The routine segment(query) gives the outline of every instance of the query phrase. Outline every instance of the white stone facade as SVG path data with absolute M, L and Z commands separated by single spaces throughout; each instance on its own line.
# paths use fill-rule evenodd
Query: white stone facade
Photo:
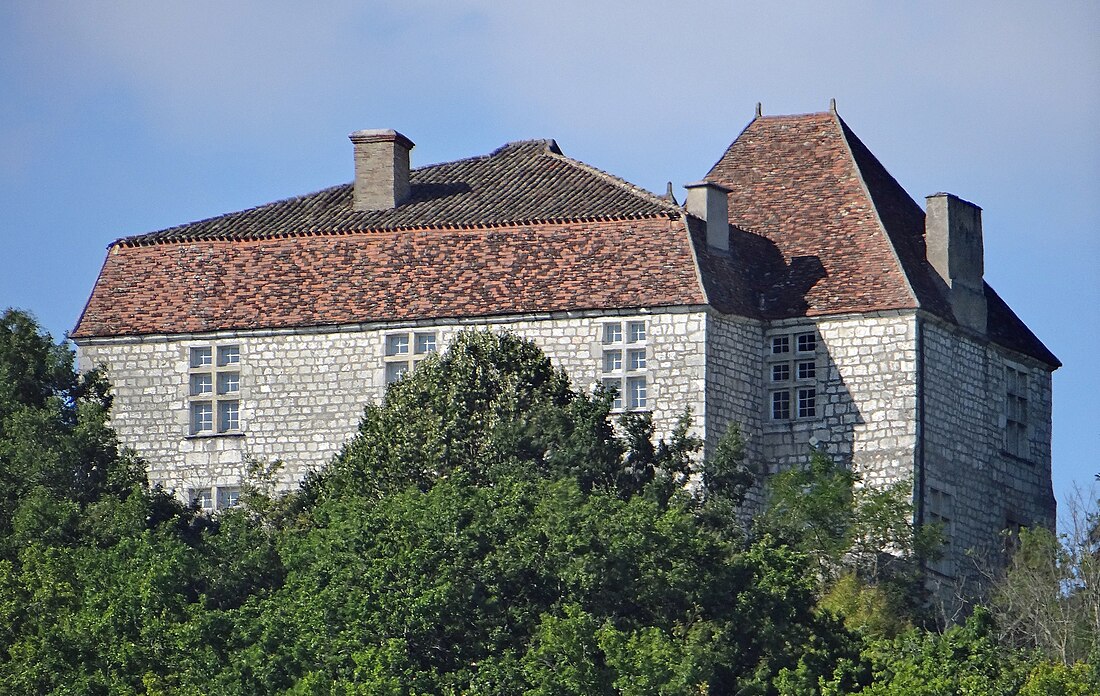
M 605 379 L 604 350 L 609 347 L 644 352 L 645 367 L 633 371 L 626 365 L 620 374 L 645 379 L 647 410 L 652 412 L 659 435 L 667 435 L 685 409 L 692 413 L 694 431 L 704 435 L 706 315 L 701 310 L 623 313 L 600 313 L 491 319 L 474 322 L 395 324 L 305 332 L 229 332 L 184 337 L 168 336 L 82 341 L 78 349 L 80 369 L 104 366 L 112 383 L 115 403 L 112 423 L 122 440 L 148 461 L 150 480 L 184 497 L 213 486 L 238 486 L 250 461 L 282 461 L 281 488 L 293 488 L 309 471 L 323 468 L 356 431 L 365 404 L 380 399 L 386 386 L 387 335 L 433 335 L 437 350 L 444 350 L 459 330 L 471 329 L 509 330 L 533 341 L 558 365 L 566 370 L 577 388 L 586 388 Z M 239 432 L 192 435 L 191 411 L 190 350 L 197 347 L 239 346 Z M 618 324 L 625 330 L 631 322 L 645 327 L 643 341 L 604 345 L 605 324 Z
M 691 412 L 693 429 L 711 450 L 731 423 L 738 423 L 745 435 L 750 465 L 766 474 L 806 463 L 814 446 L 855 467 L 868 485 L 912 480 L 918 521 L 943 522 L 949 538 L 947 557 L 933 568 L 950 582 L 967 582 L 968 552 L 991 557 L 1000 550 L 1001 530 L 1014 525 L 1053 524 L 1054 507 L 1050 467 L 1051 368 L 922 313 L 906 311 L 765 322 L 691 308 L 489 318 L 477 321 L 371 325 L 302 332 L 244 332 L 81 341 L 80 368 L 105 365 L 116 396 L 113 423 L 122 441 L 150 462 L 150 480 L 187 497 L 214 486 L 239 486 L 248 461 L 282 461 L 281 487 L 290 490 L 310 471 L 323 468 L 355 432 L 365 404 L 380 399 L 386 387 L 387 361 L 411 359 L 416 336 L 429 336 L 440 351 L 463 329 L 509 330 L 532 340 L 583 389 L 609 378 L 645 377 L 646 409 L 652 412 L 659 436 L 667 435 L 685 410 Z M 192 435 L 189 354 L 193 347 L 239 346 L 239 432 L 222 435 Z M 408 336 L 410 356 L 387 357 L 388 336 Z M 772 400 L 775 392 L 789 393 L 791 417 L 776 419 Z M 812 416 L 799 417 L 797 400 L 810 391 L 814 397 Z M 609 371 L 604 352 L 621 349 L 622 369 Z M 627 353 L 644 350 L 645 368 L 631 372 Z M 644 340 L 632 344 L 627 331 L 632 323 L 644 326 Z M 791 355 L 773 353 L 773 339 L 787 337 Z M 622 337 L 607 344 L 606 325 L 618 326 Z M 1015 426 L 1019 435 L 1008 452 L 1008 431 Z M 762 501 L 760 487 L 750 493 L 750 504 Z M 1006 374 L 1019 394 L 1010 397 Z M 799 351 L 800 340 L 813 350 Z

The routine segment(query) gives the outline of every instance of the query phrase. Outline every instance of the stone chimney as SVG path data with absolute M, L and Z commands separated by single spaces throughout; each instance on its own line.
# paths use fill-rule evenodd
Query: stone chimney
M 353 193 L 353 208 L 358 211 L 384 210 L 395 208 L 410 196 L 410 166 L 409 154 L 415 143 L 393 129 L 358 130 L 348 136 L 354 145 L 354 159 L 355 175 Z
M 687 190 L 686 208 L 687 212 L 705 221 L 708 247 L 729 251 L 728 195 L 731 190 L 714 182 L 701 181 L 684 185 Z
M 984 290 L 984 254 L 981 215 L 981 207 L 946 193 L 937 193 L 926 198 L 925 238 L 927 259 L 946 283 L 952 311 L 960 325 L 984 334 L 987 328 L 987 307 Z

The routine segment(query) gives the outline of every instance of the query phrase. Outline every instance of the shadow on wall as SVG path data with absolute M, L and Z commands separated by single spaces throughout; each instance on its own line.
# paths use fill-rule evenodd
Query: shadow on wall
M 804 317 L 810 308 L 806 296 L 828 274 L 819 256 L 813 255 L 796 256 L 787 261 L 774 243 L 765 237 L 731 226 L 731 245 L 735 257 L 752 260 L 751 264 L 742 264 L 759 313 L 765 318 L 763 361 L 760 447 L 756 448 L 760 461 L 758 470 L 767 475 L 809 462 L 812 448 L 821 449 L 836 460 L 850 467 L 856 454 L 856 429 L 866 424 L 866 417 L 843 375 L 852 371 L 853 356 L 857 353 L 845 338 L 823 335 L 815 322 L 808 319 L 798 323 L 781 321 Z M 861 469 L 889 467 L 885 459 L 896 454 L 891 452 L 881 461 L 869 461 L 861 451 L 858 462 Z M 832 350 L 839 350 L 846 369 L 843 374 Z M 861 368 L 852 378 L 877 381 L 874 375 L 860 376 Z M 812 352 L 798 349 L 812 344 Z M 785 344 L 789 352 L 779 352 Z M 868 366 L 867 373 L 878 368 Z

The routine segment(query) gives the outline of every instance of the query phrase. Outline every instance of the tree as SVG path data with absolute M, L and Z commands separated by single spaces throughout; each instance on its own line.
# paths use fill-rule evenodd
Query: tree
M 965 624 L 951 627 L 941 634 L 933 631 L 913 629 L 891 641 L 881 641 L 869 647 L 867 653 L 874 666 L 875 675 L 874 684 L 859 692 L 868 696 L 938 696 L 942 694 L 968 694 L 974 696 L 998 696 L 1012 694 L 1031 696 L 1082 695 L 1100 693 L 1100 672 L 1095 664 L 1077 663 L 1069 667 L 1045 659 L 1037 652 L 1004 645 L 997 637 L 996 621 L 987 608 L 977 607 Z
M 1037 648 L 1050 659 L 1068 666 L 1080 661 L 1100 662 L 1100 556 L 1096 551 L 1093 535 L 1097 512 L 1082 503 L 1083 496 L 1069 502 L 1068 531 L 1060 537 L 1043 528 L 1021 528 L 1006 569 L 993 585 L 992 604 L 1004 642 L 1017 647 Z
M 13 522 L 21 505 L 32 498 L 39 508 L 50 500 L 82 506 L 97 501 L 102 495 L 123 493 L 145 480 L 142 465 L 136 458 L 119 452 L 116 436 L 106 423 L 110 404 L 107 383 L 97 371 L 79 375 L 73 371 L 73 354 L 65 344 L 57 344 L 25 313 L 8 309 L 0 317 L 0 538 L 16 543 L 21 539 L 11 536 Z M 34 505 L 24 509 L 24 528 L 31 529 Z M 0 554 L 13 552 L 10 543 Z
M 769 534 L 807 554 L 813 560 L 822 593 L 824 607 L 845 616 L 849 627 L 880 637 L 895 635 L 915 620 L 921 622 L 925 596 L 921 575 L 921 561 L 935 553 L 940 533 L 933 527 L 916 528 L 912 522 L 911 481 L 900 481 L 884 488 L 862 486 L 858 473 L 836 462 L 821 450 L 813 450 L 808 466 L 778 473 L 768 481 L 766 507 L 754 522 L 756 535 Z
M 943 636 L 915 630 L 889 641 L 867 639 L 901 630 L 880 624 L 887 611 L 873 602 L 903 568 L 912 529 L 896 520 L 909 512 L 899 491 L 874 492 L 856 487 L 856 476 L 818 456 L 807 470 L 778 476 L 767 515 L 747 534 L 739 507 L 751 480 L 739 431 L 732 427 L 703 462 L 686 417 L 668 439 L 658 440 L 646 415 L 628 415 L 615 423 L 606 393 L 579 394 L 533 345 L 510 335 L 470 332 L 390 388 L 381 404 L 367 407 L 358 433 L 329 468 L 286 497 L 274 498 L 261 462 L 244 506 L 209 517 L 144 484 L 134 458 L 119 450 L 105 420 L 110 393 L 100 379 L 72 374 L 71 354 L 17 316 L 9 332 L 0 449 L 5 477 L 32 476 L 8 504 L 0 537 L 0 683 L 24 693 L 665 694 L 754 694 L 901 693 L 921 674 L 933 674 L 944 689 L 1006 684 L 1025 693 L 1088 693 L 1096 676 L 1082 665 L 1057 665 L 1019 649 L 1002 665 L 992 664 L 997 635 L 982 625 Z M 692 492 L 682 485 L 698 473 L 704 487 Z M 880 553 L 902 550 L 898 564 Z
M 513 336 L 482 332 L 459 335 L 445 354 L 427 361 L 391 388 L 380 405 L 367 408 L 359 433 L 331 467 L 306 486 L 311 503 L 279 542 L 287 573 L 283 586 L 253 607 L 257 621 L 241 640 L 252 647 L 238 653 L 226 679 L 259 691 L 304 688 L 313 684 L 343 684 L 342 688 L 419 693 L 684 693 L 709 689 L 709 693 L 771 693 L 771 681 L 785 669 L 792 683 L 812 684 L 842 656 L 855 662 L 859 647 L 835 621 L 817 613 L 804 555 L 790 548 L 766 544 L 747 545 L 704 514 L 715 501 L 738 499 L 747 484 L 735 431 L 725 443 L 723 460 L 702 466 L 716 486 L 709 502 L 691 497 L 681 487 L 700 445 L 683 422 L 667 441 L 654 442 L 651 422 L 645 416 L 627 416 L 618 435 L 611 424 L 607 394 L 578 394 L 532 345 Z

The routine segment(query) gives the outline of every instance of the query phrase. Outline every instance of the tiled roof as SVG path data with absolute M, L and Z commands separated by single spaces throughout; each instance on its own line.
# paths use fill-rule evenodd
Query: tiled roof
M 835 112 L 789 116 L 758 117 L 749 124 L 705 178 L 730 188 L 729 205 L 735 255 L 744 259 L 749 282 L 758 293 L 760 314 L 765 319 L 921 308 L 947 320 L 954 321 L 943 283 L 925 258 L 924 212 Z M 1000 344 L 1057 367 L 1057 360 L 989 287 L 988 336 Z
M 654 217 L 647 219 L 505 226 L 479 229 L 415 230 L 298 237 L 279 236 L 252 240 L 206 240 L 114 247 L 73 337 L 196 332 L 229 329 L 303 327 L 381 321 L 484 316 L 517 313 L 705 304 L 683 220 Z
M 393 210 L 355 211 L 352 206 L 352 187 L 350 183 L 322 191 L 122 240 L 125 245 L 140 245 L 168 241 L 224 239 L 255 239 L 283 236 L 409 229 L 480 227 L 537 222 L 635 219 L 659 215 L 680 217 L 680 209 L 668 201 L 581 162 L 565 157 L 552 139 L 509 143 L 488 155 L 424 167 L 411 171 L 411 197 Z
M 729 220 L 738 230 L 765 238 L 776 249 L 770 260 L 755 264 L 762 296 L 760 308 L 766 319 L 907 308 L 918 306 L 867 194 L 835 116 L 831 114 L 814 114 L 805 116 L 756 118 L 733 143 L 705 178 L 729 187 Z
M 709 304 L 722 312 L 766 319 L 921 308 L 953 322 L 941 281 L 924 258 L 924 213 L 834 112 L 796 116 L 758 117 L 748 125 L 706 177 L 729 188 L 730 253 L 708 249 L 704 225 L 672 202 L 564 155 L 552 140 L 513 142 L 488 155 L 412 170 L 411 198 L 390 211 L 354 211 L 351 184 L 118 241 L 113 245 L 73 337 L 184 333 L 229 329 L 306 327 L 380 321 L 469 317 L 518 313 Z M 1056 366 L 1057 360 L 989 288 L 989 337 L 1002 344 Z

